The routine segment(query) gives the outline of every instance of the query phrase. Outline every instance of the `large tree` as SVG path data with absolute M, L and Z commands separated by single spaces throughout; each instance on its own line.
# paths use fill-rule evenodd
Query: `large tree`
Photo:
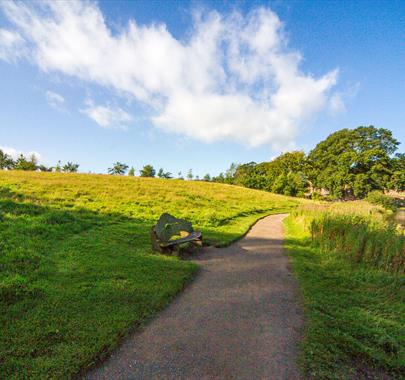
M 387 187 L 392 176 L 393 162 L 391 158 L 400 143 L 394 138 L 389 130 L 372 126 L 366 127 L 362 126 L 352 130 L 344 129 L 333 133 L 320 143 L 309 153 L 307 163 L 307 175 L 315 187 L 328 189 L 335 197 L 343 197 L 351 193 L 357 197 L 362 197 L 372 190 L 381 190 Z
M 391 189 L 399 191 L 405 191 L 405 154 L 403 153 L 397 153 L 393 159 L 392 162 L 392 175 L 390 180 L 388 184 L 388 188 Z

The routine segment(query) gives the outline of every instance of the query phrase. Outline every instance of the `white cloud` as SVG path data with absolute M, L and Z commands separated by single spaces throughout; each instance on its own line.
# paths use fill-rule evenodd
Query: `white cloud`
M 24 45 L 24 41 L 19 33 L 0 28 L 0 58 L 8 62 L 13 62 L 20 58 L 24 55 L 25 51 Z
M 13 159 L 17 159 L 22 153 L 25 157 L 31 157 L 29 156 L 35 155 L 38 160 L 42 159 L 41 158 L 41 154 L 35 151 L 23 151 L 15 149 L 15 148 L 0 146 L 0 150 L 12 157 Z
M 120 108 L 118 107 L 95 105 L 92 101 L 88 100 L 85 104 L 88 106 L 80 111 L 88 116 L 100 126 L 103 128 L 117 128 L 127 130 L 127 124 L 132 122 L 133 120 L 132 116 Z
M 175 133 L 208 142 L 223 140 L 232 140 L 252 146 L 270 144 L 279 151 L 294 141 L 302 124 L 332 102 L 336 103 L 330 90 L 336 84 L 338 71 L 334 70 L 318 78 L 300 71 L 301 56 L 299 52 L 291 51 L 283 31 L 283 25 L 276 14 L 267 8 L 257 8 L 245 16 L 236 12 L 224 15 L 214 11 L 207 13 L 195 13 L 193 21 L 193 27 L 184 40 L 177 39 L 169 32 L 164 24 L 139 25 L 132 19 L 120 32 L 112 34 L 97 4 L 89 2 L 55 2 L 48 1 L 39 3 L 1 2 L 4 12 L 15 28 L 29 43 L 30 56 L 44 72 L 57 72 L 115 90 L 115 94 L 131 95 L 137 100 L 150 106 L 154 114 L 151 118 L 152 123 L 166 132 Z M 104 128 L 111 125 L 112 115 L 125 118 L 129 115 L 118 108 L 114 110 L 108 107 L 94 106 L 83 110 Z
M 60 111 L 65 111 L 65 100 L 63 96 L 59 94 L 48 90 L 47 92 L 46 90 L 46 96 L 48 104 L 52 107 Z

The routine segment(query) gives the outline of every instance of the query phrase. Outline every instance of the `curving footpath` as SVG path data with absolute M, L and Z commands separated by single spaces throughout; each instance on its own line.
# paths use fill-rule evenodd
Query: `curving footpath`
M 273 215 L 260 220 L 243 239 L 225 249 L 208 248 L 197 261 L 202 269 L 194 282 L 162 312 L 143 329 L 127 339 L 115 353 L 99 367 L 91 370 L 84 379 L 199 379 L 301 379 L 297 366 L 298 344 L 303 323 L 296 282 L 288 267 L 288 260 L 283 251 L 283 240 L 284 234 L 282 220 L 286 215 Z

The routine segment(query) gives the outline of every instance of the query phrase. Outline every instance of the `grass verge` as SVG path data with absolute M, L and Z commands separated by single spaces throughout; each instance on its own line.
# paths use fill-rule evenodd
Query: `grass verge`
M 405 277 L 351 262 L 343 255 L 325 251 L 311 243 L 310 233 L 301 219 L 292 215 L 285 220 L 286 232 L 286 240 L 285 244 L 302 292 L 306 319 L 305 337 L 302 344 L 301 364 L 306 377 L 313 379 L 402 379 L 405 372 Z

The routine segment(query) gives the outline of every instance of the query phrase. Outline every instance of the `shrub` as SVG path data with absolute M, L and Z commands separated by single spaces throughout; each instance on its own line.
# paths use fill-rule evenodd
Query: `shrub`
M 366 200 L 371 203 L 377 205 L 379 205 L 389 210 L 395 211 L 397 207 L 395 201 L 392 197 L 385 195 L 378 191 L 373 191 L 367 194 Z

